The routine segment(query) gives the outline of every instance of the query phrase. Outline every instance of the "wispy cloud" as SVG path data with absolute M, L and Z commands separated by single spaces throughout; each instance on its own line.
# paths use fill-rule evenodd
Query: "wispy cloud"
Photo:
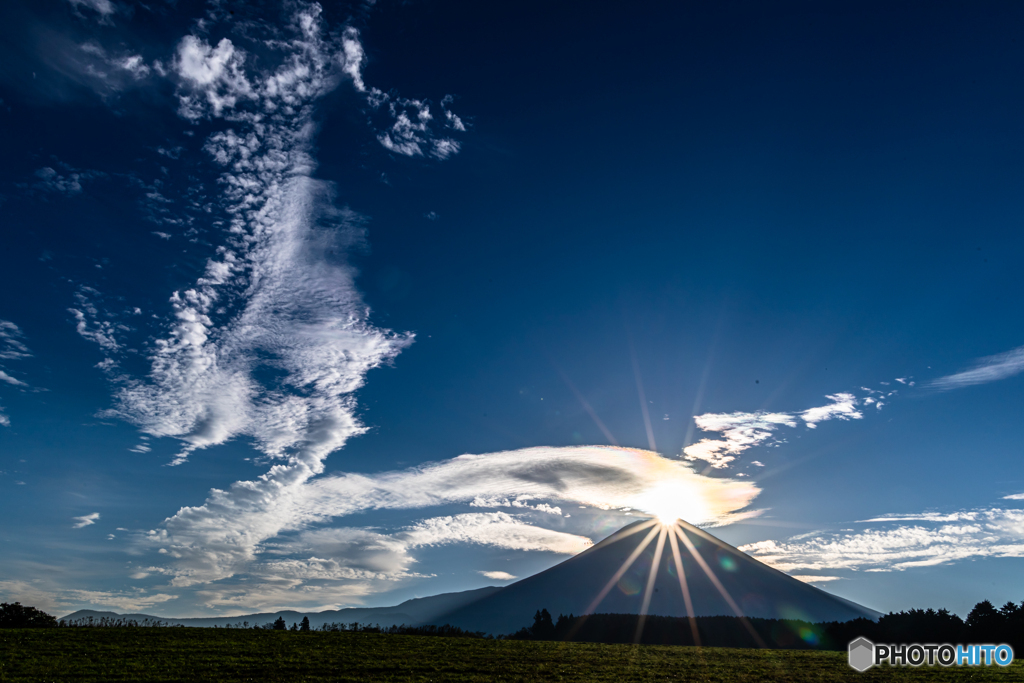
M 82 193 L 83 189 L 82 182 L 105 176 L 101 172 L 93 171 L 85 171 L 67 168 L 60 171 L 48 166 L 39 169 L 35 172 L 36 182 L 32 185 L 34 189 L 49 193 L 74 196 Z
M 155 593 L 142 589 L 134 589 L 114 591 L 88 590 L 69 588 L 65 585 L 67 578 L 63 576 L 60 582 L 46 579 L 29 581 L 21 580 L 0 580 L 0 597 L 4 602 L 17 600 L 56 615 L 63 615 L 77 609 L 89 608 L 111 609 L 129 612 L 135 612 L 148 609 L 175 599 L 177 596 L 165 593 Z
M 490 513 L 474 513 L 423 520 L 398 536 L 412 547 L 444 545 L 454 543 L 471 543 L 525 551 L 545 551 L 566 554 L 577 554 L 593 544 L 589 538 L 577 535 L 530 525 L 517 518 L 502 512 Z
M 14 386 L 24 387 L 29 386 L 25 383 L 13 377 L 12 377 L 2 370 L 0 370 L 0 381 Z
M 89 43 L 78 52 L 139 80 L 154 73 L 174 79 L 179 116 L 213 128 L 202 149 L 220 170 L 221 196 L 199 207 L 225 228 L 201 278 L 170 296 L 171 316 L 142 353 L 150 363 L 145 377 L 126 374 L 117 360 L 130 352 L 130 328 L 102 310 L 98 291 L 81 288 L 72 312 L 79 335 L 95 343 L 108 357 L 102 365 L 116 384 L 114 407 L 104 414 L 128 420 L 148 436 L 176 438 L 183 445 L 173 464 L 183 463 L 192 452 L 247 436 L 268 460 L 276 461 L 263 476 L 213 492 L 204 506 L 182 509 L 151 539 L 174 564 L 173 580 L 180 586 L 227 578 L 243 572 L 269 586 L 281 576 L 327 595 L 358 594 L 374 579 L 339 558 L 307 553 L 270 560 L 259 556 L 267 542 L 335 515 L 306 508 L 313 489 L 306 484 L 323 471 L 325 457 L 365 430 L 356 416 L 355 394 L 371 369 L 389 363 L 414 337 L 375 327 L 354 283 L 355 271 L 345 258 L 349 248 L 363 239 L 363 218 L 335 205 L 333 185 L 314 177 L 315 108 L 320 97 L 347 81 L 374 112 L 382 112 L 388 121 L 377 131 L 401 153 L 443 159 L 459 150 L 451 135 L 467 128 L 445 98 L 437 121 L 427 100 L 413 100 L 366 86 L 361 73 L 364 55 L 358 31 L 350 27 L 339 33 L 325 26 L 317 3 L 285 3 L 286 22 L 263 22 L 259 39 L 216 37 L 216 21 L 204 22 L 203 30 L 181 38 L 170 61 L 152 63 Z M 514 517 L 500 518 L 464 517 L 406 529 L 407 538 L 376 539 L 400 555 L 427 537 L 443 542 L 442 527 L 461 542 L 485 542 L 503 527 L 522 544 L 549 545 L 566 540 L 555 532 L 522 530 Z M 71 193 L 81 191 L 81 180 L 54 172 L 39 179 Z M 334 590 L 325 584 L 303 584 L 311 577 L 339 576 L 363 585 Z M 170 204 L 157 183 L 138 182 L 153 203 Z M 227 605 L 238 596 L 225 587 L 208 600 Z
M 859 401 L 852 393 L 839 393 L 825 396 L 831 403 L 795 413 L 766 412 L 762 411 L 751 413 L 738 412 L 721 414 L 709 413 L 693 417 L 697 427 L 703 431 L 722 433 L 722 439 L 705 439 L 684 448 L 683 453 L 688 461 L 704 460 L 711 466 L 719 469 L 729 467 L 737 455 L 750 448 L 772 440 L 776 431 L 783 426 L 793 428 L 801 421 L 809 428 L 816 428 L 819 423 L 834 419 L 846 420 L 863 418 L 862 414 L 857 407 Z
M 927 385 L 931 388 L 943 391 L 996 381 L 1008 378 L 1024 372 L 1024 346 L 1006 352 L 983 358 L 975 362 L 973 366 L 966 370 L 934 380 Z
M 96 42 L 86 42 L 80 46 L 85 69 L 88 74 L 99 80 L 101 85 L 112 91 L 123 89 L 131 80 L 139 81 L 149 76 L 152 70 L 147 64 L 141 54 L 123 51 L 119 51 L 115 54 L 108 53 L 106 49 Z
M 109 23 L 113 15 L 117 12 L 118 8 L 112 0 L 67 0 L 78 12 L 81 8 L 85 8 L 95 13 L 97 19 L 102 23 Z
M 468 514 L 426 518 L 388 536 L 368 532 L 310 527 L 369 510 L 419 510 L 446 505 L 477 506 L 491 499 L 501 506 L 507 499 L 581 505 L 602 510 L 645 509 L 652 490 L 671 491 L 695 512 L 690 522 L 706 524 L 725 522 L 749 505 L 760 490 L 752 483 L 697 475 L 686 463 L 636 449 L 596 447 L 536 448 L 479 455 L 465 455 L 446 461 L 376 475 L 356 474 L 332 475 L 294 484 L 277 496 L 264 496 L 262 482 L 238 482 L 228 491 L 213 491 L 203 506 L 185 508 L 146 537 L 145 544 L 166 549 L 174 584 L 181 587 L 220 580 L 251 571 L 258 558 L 268 553 L 294 555 L 293 559 L 326 558 L 337 559 L 361 556 L 360 547 L 371 547 L 378 558 L 388 558 L 389 571 L 407 571 L 410 549 L 424 545 L 459 542 L 479 543 L 501 547 L 569 553 L 585 548 L 589 538 L 548 528 L 544 520 L 552 518 L 551 512 L 538 510 L 539 504 L 515 516 L 502 512 Z M 301 530 L 296 540 L 289 540 L 288 531 Z
M 76 522 L 72 527 L 77 529 L 92 525 L 100 518 L 100 513 L 96 512 L 82 516 L 72 518 Z
M 0 320 L 0 360 L 16 360 L 31 357 L 31 353 L 23 341 L 24 335 L 18 326 L 12 322 L 4 320 Z
M 20 360 L 31 357 L 32 354 L 24 342 L 24 335 L 18 326 L 12 322 L 0 319 L 0 361 Z M 0 364 L 0 381 L 8 385 L 24 388 L 28 386 L 25 382 L 9 375 L 4 366 Z M 3 405 L 0 403 L 0 426 L 11 426 L 10 418 L 4 411 Z
M 184 442 L 177 464 L 195 450 L 222 443 L 241 435 L 251 436 L 266 455 L 286 461 L 253 485 L 272 497 L 321 471 L 323 458 L 363 430 L 354 414 L 353 392 L 360 387 L 367 371 L 391 360 L 413 339 L 374 327 L 354 283 L 354 269 L 331 255 L 362 239 L 361 219 L 355 213 L 334 207 L 332 186 L 313 177 L 313 107 L 318 99 L 337 85 L 340 75 L 358 73 L 358 65 L 348 63 L 346 46 L 358 35 L 347 31 L 343 42 L 330 37 L 322 23 L 318 4 L 299 5 L 286 28 L 264 27 L 281 40 L 278 66 L 259 71 L 244 49 L 225 37 L 213 46 L 197 34 L 184 37 L 172 64 L 178 83 L 179 114 L 188 120 L 225 119 L 231 124 L 211 134 L 203 148 L 222 169 L 220 206 L 229 226 L 225 241 L 194 286 L 170 296 L 174 317 L 167 335 L 155 342 L 148 379 L 123 378 L 112 413 L 134 423 L 151 436 L 171 436 Z M 112 352 L 117 341 L 112 334 L 93 339 Z M 88 311 L 79 307 L 87 333 Z M 268 368 L 275 379 L 258 381 Z
M 434 117 L 431 111 L 430 103 L 422 100 L 392 97 L 386 93 L 375 90 L 369 100 L 375 108 L 381 107 L 390 115 L 392 122 L 390 126 L 378 134 L 378 141 L 391 152 L 409 157 L 426 156 L 443 160 L 459 152 L 462 144 L 450 137 L 436 134 L 433 127 Z M 446 118 L 447 128 L 460 131 L 466 130 L 461 120 L 442 105 L 442 112 Z M 451 101 L 446 98 L 445 103 Z
M 874 572 L 902 571 L 918 567 L 940 565 L 977 557 L 1024 557 L 1024 510 L 992 508 L 984 510 L 885 516 L 868 520 L 863 523 L 884 524 L 879 528 L 810 535 L 784 542 L 771 540 L 740 546 L 741 550 L 782 571 L 806 570 L 819 571 L 848 570 Z M 912 525 L 896 523 L 907 521 L 917 522 Z
M 140 611 L 176 599 L 175 595 L 160 593 L 153 594 L 142 590 L 118 591 L 65 590 L 59 593 L 57 597 L 63 604 L 84 605 L 110 608 L 126 611 Z
M 1012 494 L 1004 496 L 1003 497 L 1004 500 L 1024 500 L 1024 493 L 1018 493 L 1016 494 Z
M 68 312 L 72 314 L 75 321 L 76 330 L 83 338 L 96 344 L 107 353 L 119 351 L 122 347 L 117 338 L 117 333 L 129 331 L 129 327 L 121 323 L 114 322 L 109 313 L 101 312 L 96 302 L 100 297 L 100 292 L 91 287 L 81 286 L 75 294 L 77 308 L 69 308 Z

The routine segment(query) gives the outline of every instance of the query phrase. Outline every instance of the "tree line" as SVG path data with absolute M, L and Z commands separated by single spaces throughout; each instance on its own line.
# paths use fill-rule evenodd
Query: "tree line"
M 482 632 L 474 632 L 446 624 L 441 626 L 427 625 L 422 626 L 366 624 L 358 622 L 344 623 L 335 622 L 323 624 L 316 628 L 311 626 L 308 616 L 304 616 L 301 622 L 293 622 L 290 627 L 283 617 L 263 624 L 250 624 L 247 620 L 214 628 L 245 629 L 300 632 L 342 632 L 374 633 L 394 635 L 418 635 L 469 638 L 491 638 Z M 185 628 L 183 626 L 156 619 L 137 620 L 124 618 L 100 617 L 87 617 L 71 620 L 64 619 L 60 620 L 34 607 L 24 606 L 19 602 L 9 603 L 0 603 L 0 628 L 151 628 L 170 627 Z
M 691 622 L 686 617 L 644 616 L 629 614 L 560 615 L 556 621 L 546 609 L 536 610 L 533 624 L 513 634 L 496 637 L 510 639 L 677 645 L 699 645 L 721 647 L 845 650 L 850 641 L 862 636 L 878 643 L 1005 643 L 1024 653 L 1024 601 L 1019 605 L 1009 602 L 998 609 L 987 600 L 976 604 L 965 619 L 944 609 L 914 609 L 883 615 L 877 622 L 863 618 L 845 622 L 812 623 L 807 621 L 726 616 L 698 617 Z M 493 636 L 448 625 L 439 626 L 377 625 L 358 623 L 326 623 L 314 629 L 306 616 L 299 622 L 288 625 L 283 617 L 264 624 L 254 624 L 244 621 L 218 628 L 231 628 L 302 632 L 347 632 L 475 638 L 489 638 Z M 157 620 L 137 621 L 123 618 L 91 617 L 75 620 L 59 620 L 39 609 L 15 603 L 0 603 L 0 628 L 119 628 L 170 627 L 169 623 Z M 696 626 L 697 639 L 692 635 Z
M 945 609 L 914 609 L 883 615 L 878 621 L 862 618 L 850 621 L 814 623 L 800 620 L 745 618 L 730 616 L 698 617 L 691 622 L 687 617 L 644 616 L 629 614 L 560 615 L 556 621 L 546 609 L 536 611 L 533 624 L 508 637 L 512 639 L 676 645 L 695 645 L 748 648 L 759 647 L 794 649 L 846 650 L 849 642 L 862 636 L 879 643 L 1007 643 L 1019 652 L 1024 651 L 1024 601 L 1019 605 L 1009 602 L 999 609 L 987 600 L 976 604 L 965 620 Z

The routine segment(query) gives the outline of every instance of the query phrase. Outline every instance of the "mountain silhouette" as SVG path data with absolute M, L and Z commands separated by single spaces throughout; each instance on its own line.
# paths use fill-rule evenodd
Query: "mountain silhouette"
M 411 599 L 396 606 L 369 608 L 348 608 L 315 612 L 287 610 L 222 617 L 171 618 L 139 613 L 124 614 L 106 611 L 80 610 L 62 617 L 60 621 L 95 620 L 103 619 L 160 622 L 170 626 L 204 627 L 227 626 L 247 622 L 251 625 L 261 625 L 273 622 L 280 617 L 288 624 L 300 622 L 304 616 L 309 616 L 311 628 L 318 628 L 325 624 L 349 624 L 356 622 L 361 624 L 400 625 L 421 625 L 434 623 L 440 614 L 446 613 L 468 603 L 476 601 L 501 589 L 497 587 L 485 587 L 466 591 Z
M 552 615 L 605 613 L 674 616 L 734 616 L 805 620 L 811 622 L 846 621 L 861 617 L 877 620 L 880 613 L 808 585 L 762 563 L 700 529 L 679 520 L 670 526 L 651 519 L 628 525 L 591 548 L 543 572 L 517 582 L 436 617 L 433 623 L 496 634 L 508 634 L 530 624 L 537 609 L 547 609 Z

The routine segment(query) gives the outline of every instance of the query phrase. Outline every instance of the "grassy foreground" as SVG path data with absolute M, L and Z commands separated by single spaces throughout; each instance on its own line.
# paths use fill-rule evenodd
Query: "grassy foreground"
M 836 652 L 616 645 L 384 635 L 365 633 L 301 633 L 245 630 L 184 628 L 63 629 L 0 629 L 0 681 L 288 681 L 449 681 L 468 682 L 565 681 L 622 683 L 656 681 L 778 681 L 1024 681 L 1024 661 L 1006 667 L 968 667 L 874 668 L 860 675 L 847 666 L 845 653 Z

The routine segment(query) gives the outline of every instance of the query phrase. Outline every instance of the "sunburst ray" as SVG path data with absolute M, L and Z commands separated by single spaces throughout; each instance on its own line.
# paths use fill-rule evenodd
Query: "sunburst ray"
M 677 525 L 673 525 L 672 530 L 683 542 L 695 560 L 752 636 L 759 647 L 766 647 L 762 638 L 758 635 L 749 621 L 710 567 L 699 553 L 685 532 Z M 701 534 L 707 538 L 714 539 L 709 534 Z
M 700 639 L 691 596 L 688 585 L 675 533 L 669 533 L 668 536 L 680 585 L 693 638 L 694 645 L 700 646 Z
M 637 629 L 634 638 L 634 642 L 640 642 L 648 610 L 650 605 L 657 576 L 659 570 L 667 532 L 667 528 L 663 525 L 659 525 L 659 533 L 652 564 L 649 575 L 638 620 Z

